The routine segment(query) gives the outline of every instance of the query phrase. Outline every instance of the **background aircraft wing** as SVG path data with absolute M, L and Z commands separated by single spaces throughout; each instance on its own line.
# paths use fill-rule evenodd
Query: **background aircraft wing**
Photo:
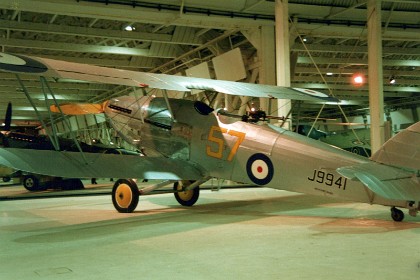
M 68 62 L 55 60 L 50 59 L 0 53 L 0 70 L 8 72 L 22 73 L 50 77 L 57 79 L 69 79 L 100 83 L 153 88 L 180 91 L 190 91 L 194 89 L 214 91 L 233 95 L 276 98 L 281 99 L 337 101 L 339 100 L 321 92 L 306 89 L 282 87 L 270 85 L 256 84 L 208 79 L 187 77 L 162 74 L 139 72 Z
M 85 162 L 80 152 L 73 152 L 42 150 L 11 148 L 0 148 L 0 164 L 19 170 L 31 173 L 61 177 L 72 178 L 136 178 L 177 180 L 184 179 L 197 180 L 203 178 L 203 174 L 192 165 L 185 161 L 160 157 L 146 157 L 134 155 L 100 154 L 102 153 L 83 153 L 86 160 Z
M 375 193 L 385 198 L 391 199 L 413 201 L 420 201 L 420 178 L 414 173 L 408 172 L 401 169 L 373 162 L 369 162 L 347 167 L 338 168 L 337 172 L 349 179 L 355 180 L 359 180 L 371 190 Z

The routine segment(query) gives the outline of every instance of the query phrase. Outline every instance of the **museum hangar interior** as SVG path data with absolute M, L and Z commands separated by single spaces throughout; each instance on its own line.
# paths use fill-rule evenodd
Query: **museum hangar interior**
M 198 100 L 240 116 L 253 109 L 264 110 L 268 116 L 287 117 L 286 121 L 271 121 L 293 130 L 313 129 L 329 136 L 319 139 L 358 154 L 370 155 L 386 140 L 419 120 L 420 85 L 420 2 L 415 0 L 262 0 L 207 1 L 191 0 L 144 1 L 122 0 L 2 0 L 0 4 L 0 46 L 3 53 L 60 60 L 135 71 L 304 88 L 329 94 L 341 102 L 302 101 L 236 97 L 208 91 L 186 93 L 169 91 L 169 97 Z M 262 188 L 240 187 L 234 182 L 210 181 L 206 183 L 198 204 L 187 209 L 180 206 L 169 192 L 140 197 L 139 207 L 132 213 L 119 213 L 112 207 L 110 178 L 100 178 L 94 186 L 91 180 L 82 180 L 87 189 L 73 191 L 52 189 L 29 193 L 14 176 L 12 181 L 0 185 L 1 240 L 0 279 L 112 279 L 121 277 L 147 279 L 216 279 L 220 278 L 265 279 L 353 279 L 360 277 L 371 279 L 413 279 L 420 274 L 420 251 L 416 242 L 420 233 L 418 217 L 407 217 L 403 223 L 392 222 L 388 207 Z M 59 103 L 98 103 L 124 95 L 146 94 L 126 85 L 92 83 L 66 79 L 50 79 L 47 86 L 38 76 L 0 72 L 0 118 L 6 115 L 8 104 L 12 104 L 12 129 L 29 135 L 54 131 L 63 137 L 74 137 L 90 145 L 98 141 L 104 144 L 133 149 L 119 137 L 103 115 L 86 115 L 69 117 L 70 127 L 66 126 L 60 117 L 51 117 L 48 108 L 54 96 Z M 152 89 L 147 94 L 161 96 L 167 93 Z

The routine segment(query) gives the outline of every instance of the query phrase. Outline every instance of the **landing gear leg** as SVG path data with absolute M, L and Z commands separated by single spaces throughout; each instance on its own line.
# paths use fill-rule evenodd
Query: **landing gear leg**
M 199 197 L 199 186 L 194 187 L 196 188 L 191 189 L 187 189 L 190 185 L 194 183 L 194 181 L 181 181 L 179 182 L 175 182 L 173 187 L 174 191 L 174 195 L 176 199 L 181 205 L 186 206 L 193 206 L 197 201 Z
M 130 213 L 134 211 L 139 201 L 139 197 L 140 193 L 136 183 L 130 179 L 120 179 L 115 182 L 113 187 L 112 194 L 112 201 L 115 208 L 118 212 L 123 213 Z
M 401 222 L 404 218 L 404 214 L 401 210 L 396 208 L 397 207 L 392 207 L 391 210 L 391 216 L 393 220 L 397 222 Z

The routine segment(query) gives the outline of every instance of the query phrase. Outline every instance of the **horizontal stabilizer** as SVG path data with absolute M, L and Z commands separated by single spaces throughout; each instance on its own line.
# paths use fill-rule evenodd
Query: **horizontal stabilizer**
M 407 172 L 401 169 L 372 162 L 370 163 L 364 163 L 352 166 L 338 168 L 337 172 L 348 179 L 359 180 L 373 192 L 385 198 L 389 199 L 413 201 L 420 201 L 420 178 L 414 173 Z
M 389 140 L 370 158 L 374 161 L 385 164 L 415 170 L 420 170 L 420 122 L 418 122 L 413 125 L 395 135 L 394 137 Z
M 51 112 L 60 113 L 60 109 L 63 114 L 68 115 L 77 115 L 96 114 L 103 113 L 104 109 L 103 108 L 104 104 L 95 104 L 79 103 L 76 103 L 72 104 L 67 104 L 59 105 L 59 109 L 56 105 L 51 105 L 50 108 Z
M 26 172 L 59 177 L 72 178 L 133 178 L 156 179 L 179 180 L 184 179 L 195 180 L 203 178 L 202 174 L 192 165 L 187 162 L 179 160 L 160 157 L 147 157 L 136 155 L 125 155 L 94 153 L 83 153 L 84 157 L 78 152 L 73 152 L 41 150 L 10 148 L 0 148 L 0 164 L 9 167 Z

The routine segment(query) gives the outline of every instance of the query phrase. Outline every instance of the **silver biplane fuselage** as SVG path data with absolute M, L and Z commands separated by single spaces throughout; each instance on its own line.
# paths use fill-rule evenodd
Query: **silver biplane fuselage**
M 407 201 L 390 200 L 377 196 L 360 182 L 350 180 L 336 172 L 337 167 L 350 166 L 368 162 L 368 159 L 272 125 L 260 125 L 248 123 L 214 111 L 202 102 L 176 99 L 169 99 L 169 108 L 163 98 L 143 97 L 139 99 L 127 96 L 110 100 L 105 107 L 105 112 L 114 128 L 126 141 L 141 148 L 147 156 L 161 155 L 171 158 L 177 158 L 188 161 L 198 168 L 205 176 L 230 180 L 237 182 L 318 195 L 341 198 L 349 200 L 393 206 L 407 207 Z

